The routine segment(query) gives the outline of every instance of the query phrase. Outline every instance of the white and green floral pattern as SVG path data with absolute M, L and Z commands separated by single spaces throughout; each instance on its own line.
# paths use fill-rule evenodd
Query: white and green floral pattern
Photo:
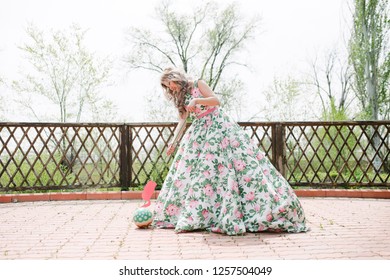
M 219 108 L 213 112 L 199 119 L 196 117 L 211 107 L 197 105 L 197 110 L 192 115 L 193 122 L 191 126 L 186 132 L 182 139 L 172 165 L 161 190 L 155 206 L 153 226 L 161 228 L 174 228 L 178 232 L 198 230 L 205 230 L 232 235 L 242 234 L 246 232 L 273 231 L 301 232 L 307 230 L 304 212 L 298 199 L 291 187 L 259 149 L 250 139 L 246 132 Z M 196 87 L 186 97 L 186 105 L 193 98 L 202 96 Z

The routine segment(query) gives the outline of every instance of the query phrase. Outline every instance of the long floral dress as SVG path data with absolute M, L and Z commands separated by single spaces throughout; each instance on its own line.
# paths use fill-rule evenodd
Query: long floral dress
M 195 112 L 190 114 L 193 120 L 192 124 L 183 137 L 179 146 L 172 165 L 165 180 L 155 205 L 153 225 L 158 228 L 174 228 L 176 232 L 181 232 L 197 230 L 204 230 L 231 235 L 242 234 L 246 232 L 273 231 L 302 232 L 307 230 L 305 223 L 305 215 L 299 200 L 288 183 L 252 141 L 244 130 L 218 107 L 205 106 L 197 104 Z M 203 98 L 195 84 L 194 88 L 186 96 L 186 106 L 194 98 Z

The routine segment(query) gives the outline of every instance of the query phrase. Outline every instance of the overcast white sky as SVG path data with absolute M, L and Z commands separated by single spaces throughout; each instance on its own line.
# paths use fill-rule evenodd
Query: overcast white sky
M 246 59 L 250 61 L 251 71 L 243 70 L 241 74 L 251 101 L 247 104 L 259 104 L 261 100 L 260 93 L 271 84 L 274 77 L 281 77 L 289 75 L 300 75 L 306 72 L 309 60 L 316 55 L 341 44 L 344 39 L 346 22 L 349 18 L 346 0 L 238 0 L 240 10 L 247 16 L 258 14 L 262 17 L 261 32 L 254 44 L 250 46 Z M 153 26 L 153 15 L 156 4 L 161 0 L 145 0 L 141 1 L 119 0 L 0 0 L 0 76 L 8 82 L 15 78 L 23 59 L 17 47 L 26 41 L 25 28 L 30 21 L 42 29 L 67 29 L 73 22 L 88 30 L 87 39 L 88 48 L 103 56 L 109 55 L 119 59 L 126 49 L 125 30 L 131 26 Z M 145 113 L 145 96 L 158 89 L 158 80 L 156 76 L 143 72 L 125 75 L 116 67 L 115 85 L 104 91 L 118 107 L 118 114 L 127 121 L 142 121 Z M 187 8 L 195 5 L 200 1 L 180 0 L 181 8 Z M 20 114 L 11 116 L 11 121 L 27 121 L 26 117 Z M 2 87 L 0 94 L 7 96 L 13 94 L 9 89 Z M 217 0 L 221 4 L 229 0 Z

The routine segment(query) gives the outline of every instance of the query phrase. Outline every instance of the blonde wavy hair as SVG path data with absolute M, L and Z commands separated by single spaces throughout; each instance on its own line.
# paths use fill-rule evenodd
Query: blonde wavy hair
M 180 116 L 184 115 L 186 111 L 185 106 L 185 94 L 191 90 L 191 87 L 189 83 L 189 79 L 185 73 L 185 72 L 179 70 L 174 68 L 166 68 L 163 72 L 160 79 L 161 85 L 164 90 L 164 93 L 168 100 L 173 100 L 174 103 L 179 112 Z M 179 91 L 175 92 L 164 85 L 170 83 L 168 82 L 173 82 L 180 87 Z

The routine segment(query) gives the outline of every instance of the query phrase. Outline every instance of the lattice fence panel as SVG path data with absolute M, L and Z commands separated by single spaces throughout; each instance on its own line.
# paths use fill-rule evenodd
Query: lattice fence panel
M 306 124 L 286 125 L 286 155 L 287 177 L 288 181 L 294 185 L 308 185 L 312 186 L 316 185 L 345 186 L 388 186 L 390 181 L 389 167 L 390 151 L 389 147 L 390 139 L 389 132 L 390 128 L 389 124 L 352 123 L 340 124 Z
M 271 124 L 263 123 L 246 123 L 243 122 L 239 123 L 241 126 L 248 134 L 253 142 L 262 150 L 271 161 L 273 160 L 272 149 L 272 131 L 273 127 Z
M 0 189 L 4 191 L 34 189 L 75 189 L 89 187 L 117 186 L 119 182 L 119 128 L 114 126 L 68 125 L 34 124 L 23 124 L 19 125 L 0 125 Z
M 59 189 L 76 189 L 88 187 L 115 187 L 142 186 L 149 180 L 155 180 L 161 186 L 172 162 L 173 156 L 166 156 L 166 148 L 175 128 L 176 123 L 112 124 L 88 124 L 0 123 L 0 191 L 20 190 Z M 311 186 L 381 186 L 390 187 L 390 148 L 390 121 L 380 122 L 341 122 L 337 123 L 315 122 L 275 123 L 239 123 L 254 142 L 281 171 L 292 185 Z
M 131 161 L 131 186 L 143 186 L 148 180 L 153 180 L 160 185 L 162 184 L 168 172 L 174 156 L 166 156 L 166 149 L 175 129 L 175 124 L 167 124 L 155 125 L 141 124 L 139 125 L 130 125 Z

